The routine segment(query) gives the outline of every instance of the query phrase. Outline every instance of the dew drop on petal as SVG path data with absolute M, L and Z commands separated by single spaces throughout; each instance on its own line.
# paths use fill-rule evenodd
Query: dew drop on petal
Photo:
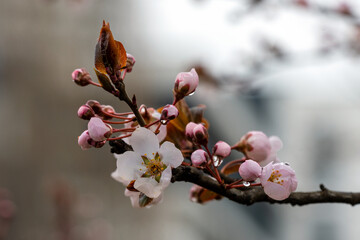
M 250 186 L 250 182 L 245 181 L 244 183 L 243 181 L 243 184 L 245 187 L 249 187 Z

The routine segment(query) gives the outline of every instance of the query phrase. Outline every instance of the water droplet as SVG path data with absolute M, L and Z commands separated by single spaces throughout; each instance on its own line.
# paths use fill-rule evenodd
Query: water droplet
M 162 121 L 160 121 L 162 125 L 163 123 L 163 125 L 167 123 L 167 120 L 161 120 Z
M 245 182 L 247 181 L 243 182 L 243 184 L 245 187 L 249 187 L 250 186 L 250 182 Z
M 221 165 L 223 159 L 218 157 L 219 156 L 213 156 L 213 158 L 214 166 L 217 167 Z
M 187 96 L 191 96 L 194 95 L 195 91 L 191 93 Z

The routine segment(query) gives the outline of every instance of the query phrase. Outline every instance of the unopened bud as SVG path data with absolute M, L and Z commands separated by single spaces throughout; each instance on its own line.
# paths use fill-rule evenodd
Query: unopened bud
M 90 107 L 87 105 L 82 105 L 78 110 L 77 115 L 78 113 L 78 117 L 85 120 L 90 120 L 93 116 L 94 118 L 95 114 L 91 107 Z
M 258 178 L 260 177 L 262 169 L 260 165 L 256 162 L 252 160 L 247 160 L 239 166 L 239 173 L 242 178 L 246 181 L 254 181 Z
M 78 143 L 82 150 L 86 150 L 91 148 L 91 147 L 90 143 L 91 139 L 89 135 L 88 130 L 84 131 L 78 138 Z
M 189 122 L 186 126 L 185 130 L 185 134 L 188 139 L 188 140 L 192 141 L 192 140 L 194 136 L 193 129 L 194 131 L 194 129 L 197 125 L 197 124 L 193 122 Z
M 240 139 L 240 140 L 233 148 L 244 153 L 247 157 L 254 160 L 255 161 L 259 162 L 264 160 L 268 157 L 271 152 L 271 145 L 269 139 L 263 132 L 257 131 L 250 131 Z
M 101 119 L 97 117 L 92 117 L 94 118 L 91 118 L 88 124 L 88 129 L 91 140 L 92 139 L 95 141 L 103 141 L 110 137 L 112 134 L 112 130 L 111 126 L 104 123 Z
M 174 94 L 176 99 L 179 100 L 187 96 L 195 91 L 199 83 L 199 78 L 194 68 L 192 68 L 190 72 L 183 72 L 179 73 L 176 77 L 174 88 Z
M 219 141 L 214 145 L 213 150 L 213 155 L 217 156 L 221 158 L 224 158 L 230 155 L 231 151 L 231 149 L 230 145 L 223 141 Z
M 72 78 L 75 83 L 80 86 L 84 86 L 88 85 L 92 81 L 89 72 L 85 71 L 87 70 L 83 68 L 79 69 L 75 69 L 72 73 Z
M 161 118 L 159 119 L 164 120 L 170 120 L 175 119 L 178 115 L 179 113 L 177 108 L 173 105 L 167 104 L 169 105 L 166 105 L 163 109 L 161 113 Z
M 92 147 L 96 148 L 100 148 L 104 146 L 106 142 L 106 140 L 102 141 L 96 141 L 92 139 L 89 141 L 89 142 Z
M 127 54 L 127 62 L 126 64 L 127 72 L 131 72 L 134 65 L 136 61 L 133 55 L 132 55 L 128 53 Z
M 199 144 L 206 145 L 208 141 L 208 134 L 207 130 L 204 125 L 200 124 L 196 124 L 198 125 L 194 127 L 193 131 L 194 141 Z
M 191 154 L 191 161 L 194 166 L 199 166 L 203 163 L 207 161 L 209 158 L 208 154 L 203 150 L 201 149 L 199 149 L 195 151 Z

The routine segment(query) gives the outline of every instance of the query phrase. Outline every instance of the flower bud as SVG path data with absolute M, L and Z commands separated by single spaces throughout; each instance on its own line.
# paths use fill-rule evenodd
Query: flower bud
M 235 143 L 234 149 L 235 149 L 242 152 L 249 158 L 254 160 L 255 161 L 259 162 L 264 160 L 268 157 L 271 152 L 271 145 L 269 139 L 263 132 L 257 131 L 250 131 L 240 139 L 240 140 L 236 145 Z
M 167 104 L 169 105 L 166 105 L 163 109 L 161 113 L 161 118 L 159 119 L 164 120 L 170 120 L 175 119 L 178 115 L 179 113 L 177 108 L 173 105 Z
M 95 114 L 93 110 L 87 105 L 82 105 L 78 110 L 78 112 L 77 113 L 79 118 L 86 120 L 88 120 L 95 116 Z
M 223 141 L 219 141 L 214 145 L 213 150 L 213 155 L 217 156 L 221 158 L 224 158 L 230 155 L 231 151 L 231 149 L 230 145 Z
M 85 105 L 87 105 L 91 108 L 92 108 L 95 113 L 96 114 L 97 114 L 101 113 L 102 107 L 102 106 L 98 101 L 94 100 L 88 100 Z
M 94 118 L 91 118 L 88 124 L 89 137 L 95 141 L 103 141 L 110 137 L 112 133 L 112 129 L 110 125 L 105 124 L 101 119 L 97 117 L 92 117 Z
M 199 166 L 203 163 L 207 161 L 209 158 L 208 154 L 203 150 L 201 149 L 199 149 L 195 151 L 191 154 L 191 160 L 193 165 L 195 166 Z
M 190 72 L 183 72 L 179 73 L 176 77 L 174 89 L 175 99 L 179 100 L 190 94 L 194 92 L 198 85 L 199 81 L 199 77 L 194 68 L 192 68 Z
M 192 141 L 192 140 L 194 136 L 193 129 L 194 131 L 194 129 L 197 125 L 197 124 L 193 122 L 189 122 L 186 126 L 185 130 L 185 134 L 188 139 L 188 140 Z
M 72 73 L 72 78 L 75 83 L 80 86 L 84 86 L 88 85 L 92 81 L 89 72 L 88 72 L 83 68 L 79 69 L 75 69 Z
M 86 150 L 91 148 L 91 145 L 88 143 L 92 140 L 89 135 L 88 130 L 84 131 L 78 138 L 78 143 L 82 150 Z
M 136 61 L 134 57 L 135 56 L 130 55 L 132 54 L 127 53 L 127 63 L 126 61 L 127 72 L 131 72 L 134 65 Z
M 102 141 L 96 141 L 92 139 L 91 138 L 89 142 L 91 146 L 96 148 L 100 148 L 104 146 L 106 142 L 106 140 Z
M 198 124 L 194 127 L 193 131 L 194 141 L 199 144 L 206 145 L 208 141 L 208 134 L 207 130 L 204 125 L 200 124 Z
M 247 160 L 239 166 L 239 173 L 242 178 L 246 181 L 253 181 L 260 177 L 262 169 L 260 165 L 256 162 L 252 160 Z

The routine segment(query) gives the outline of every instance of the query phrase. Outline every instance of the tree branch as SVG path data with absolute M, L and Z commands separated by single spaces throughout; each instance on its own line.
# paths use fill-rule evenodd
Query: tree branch
M 309 192 L 294 192 L 286 199 L 282 201 L 278 201 L 270 198 L 266 195 L 261 187 L 256 187 L 244 188 L 243 190 L 237 189 L 226 189 L 217 182 L 197 168 L 186 166 L 180 166 L 172 170 L 173 173 L 172 182 L 181 181 L 190 182 L 210 190 L 240 204 L 249 205 L 259 202 L 264 202 L 284 204 L 284 203 L 301 206 L 309 204 L 322 203 L 347 203 L 353 205 L 360 204 L 360 193 L 344 192 L 331 191 L 326 188 L 321 183 L 320 187 L 321 191 Z
M 294 192 L 287 199 L 280 201 L 275 200 L 268 197 L 260 186 L 256 187 L 245 187 L 242 189 L 226 189 L 207 174 L 199 169 L 189 166 L 179 166 L 179 167 L 172 169 L 172 182 L 191 182 L 214 192 L 240 204 L 249 205 L 259 202 L 263 202 L 296 205 L 300 206 L 318 203 L 345 203 L 355 205 L 360 203 L 360 193 L 344 192 L 333 191 L 328 189 L 322 184 L 320 186 L 320 191 L 308 192 Z M 132 151 L 132 147 L 122 140 L 116 140 L 111 142 L 110 140 L 111 152 L 120 154 L 126 151 Z M 230 177 L 222 174 L 221 176 L 225 183 L 230 183 L 236 181 Z

